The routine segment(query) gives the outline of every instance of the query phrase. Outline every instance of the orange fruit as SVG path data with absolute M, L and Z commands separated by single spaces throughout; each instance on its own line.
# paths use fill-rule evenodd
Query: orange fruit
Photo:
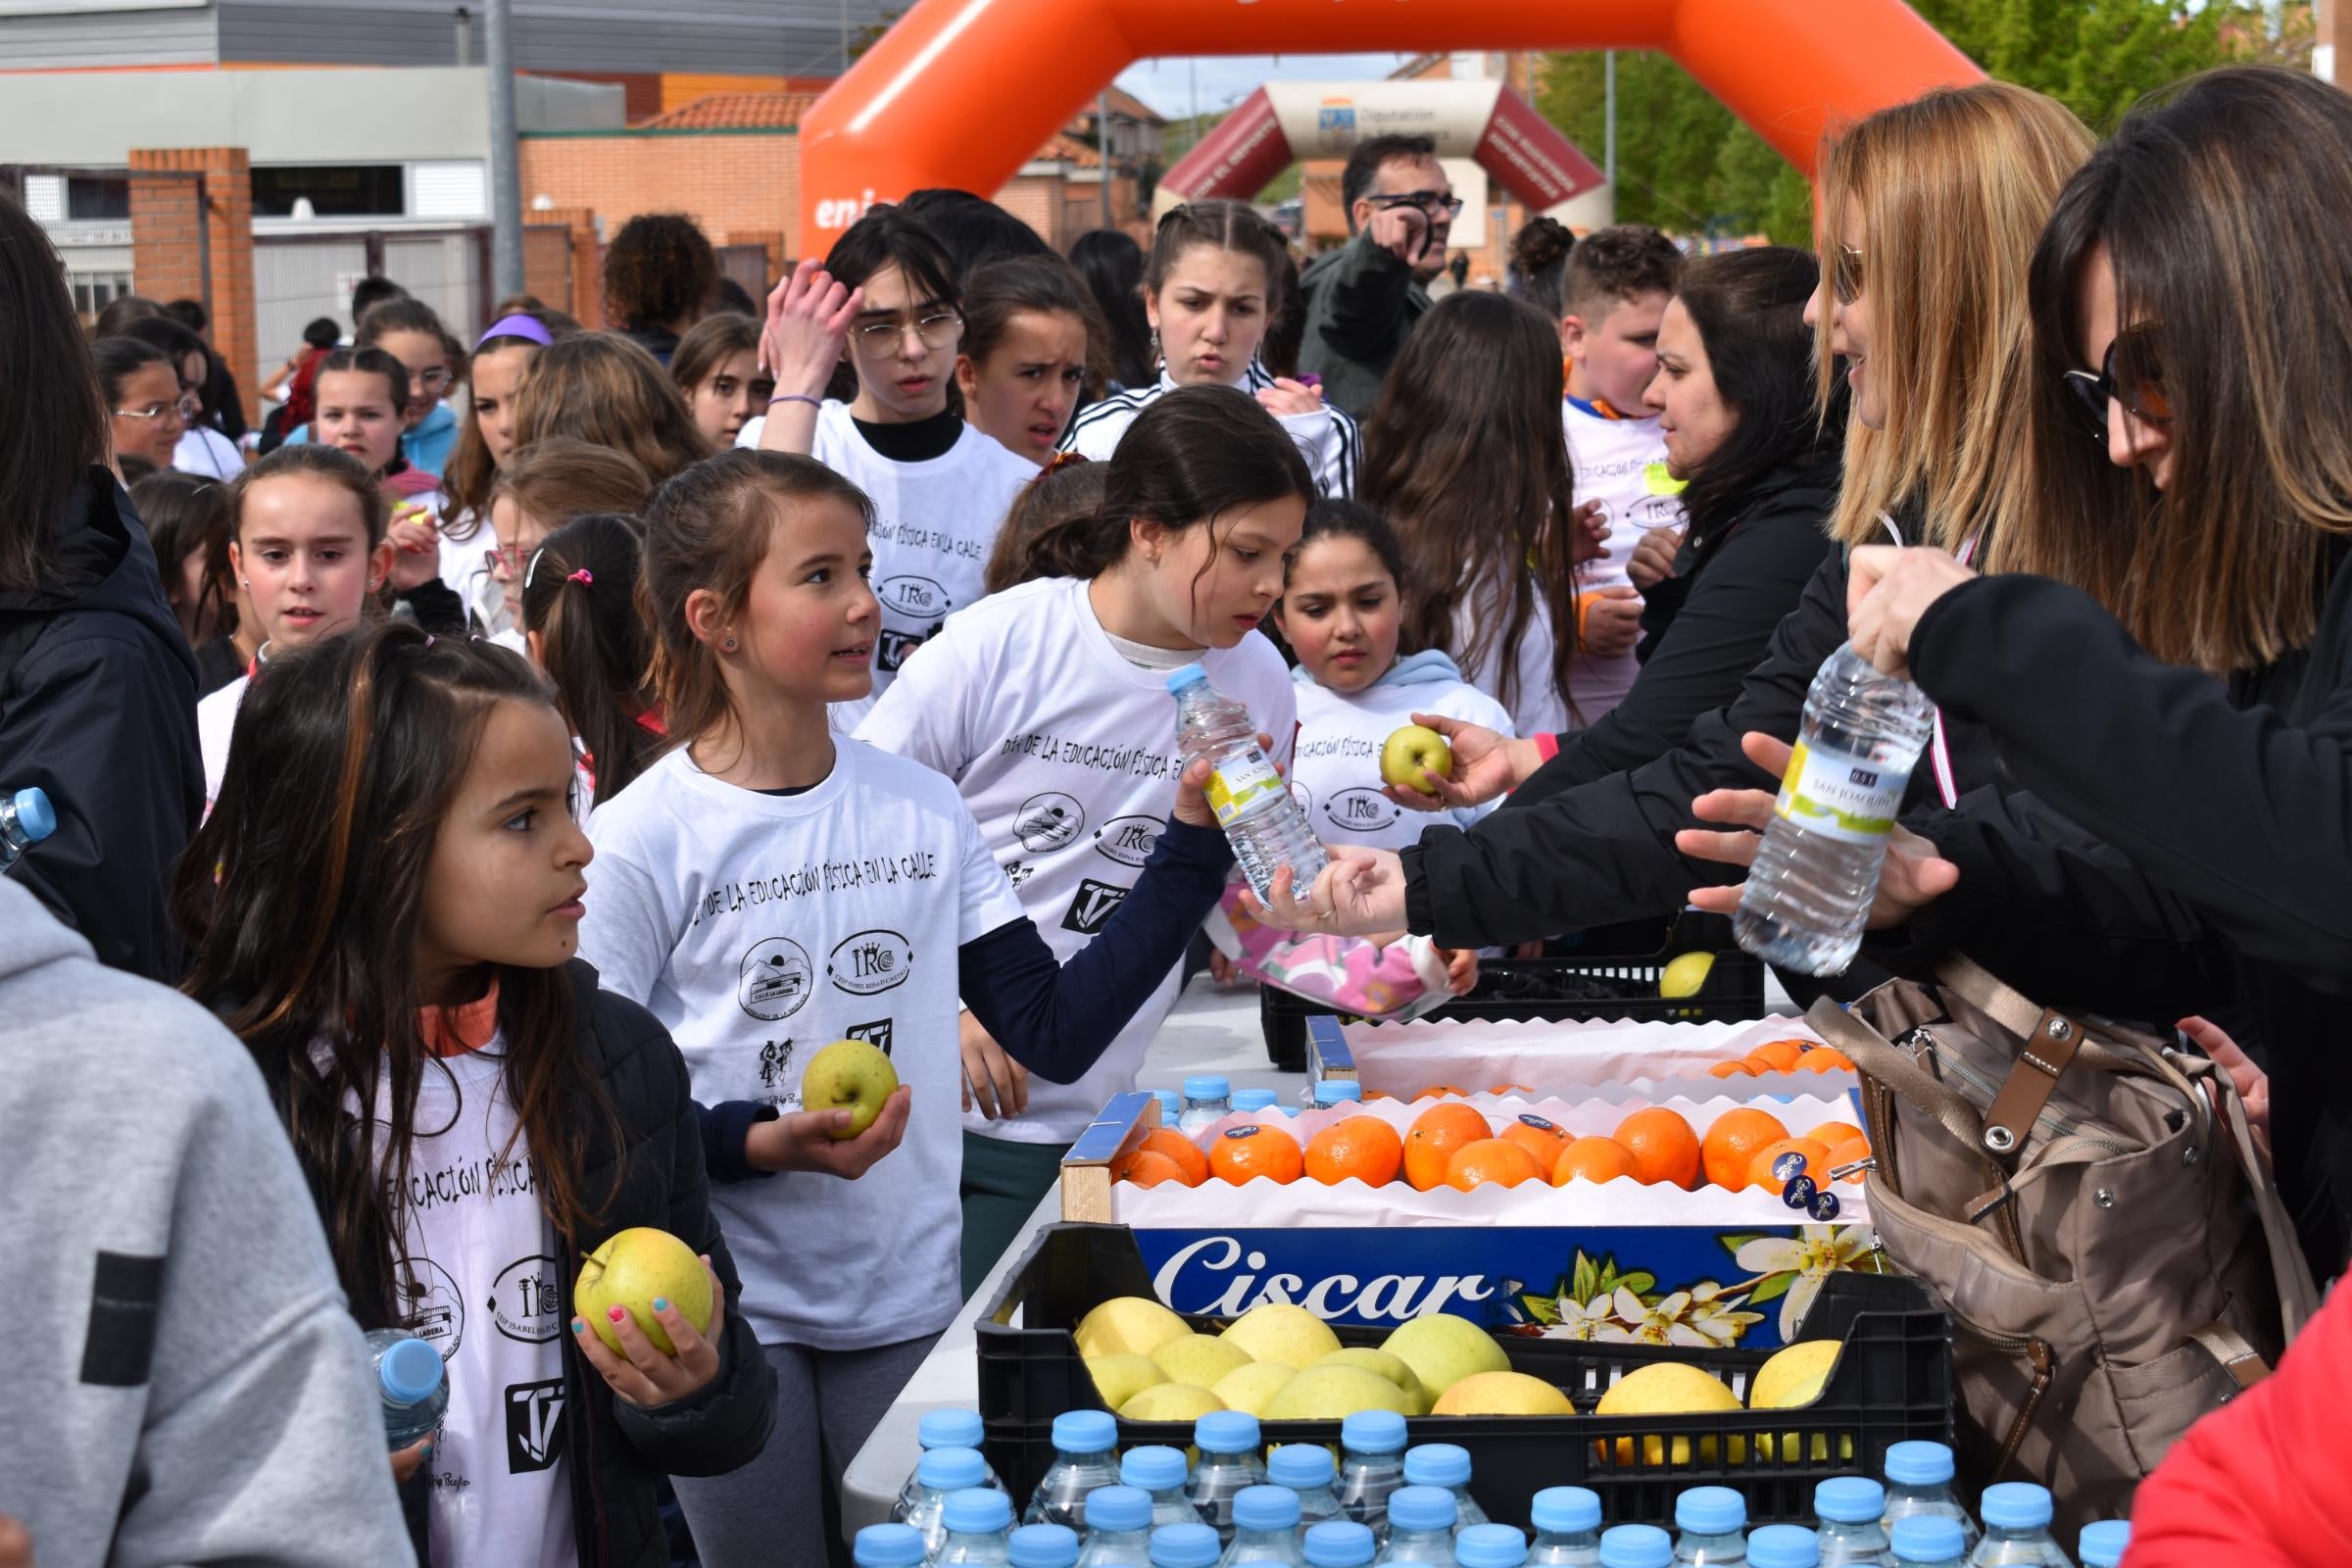
M 1329 1185 L 1352 1178 L 1377 1187 L 1395 1179 L 1404 1154 L 1401 1137 L 1386 1120 L 1368 1115 L 1356 1115 L 1327 1126 L 1310 1139 L 1304 1151 L 1304 1173 L 1314 1181 Z
M 1637 1165 L 1633 1155 L 1615 1140 L 1596 1136 L 1575 1138 L 1561 1153 L 1552 1171 L 1551 1182 L 1556 1188 L 1579 1178 L 1595 1182 L 1603 1182 L 1637 1174 Z
M 1823 1047 L 1807 1052 L 1799 1058 L 1794 1070 L 1818 1072 L 1850 1072 L 1856 1070 L 1853 1062 L 1847 1056 L 1832 1048 Z
M 1637 1177 L 1645 1184 L 1671 1183 L 1691 1191 L 1698 1184 L 1701 1168 L 1701 1143 L 1683 1115 L 1661 1106 L 1636 1111 L 1622 1121 L 1611 1136 L 1635 1157 Z
M 1745 1058 L 1748 1064 L 1763 1071 L 1794 1071 L 1802 1052 L 1803 1042 L 1784 1039 L 1764 1043 L 1751 1050 Z
M 1737 1191 L 1747 1184 L 1747 1172 L 1757 1151 L 1788 1137 L 1788 1129 L 1778 1118 L 1760 1109 L 1744 1107 L 1725 1112 L 1714 1119 L 1701 1143 L 1704 1177 L 1711 1184 Z
M 1568 1133 L 1545 1118 L 1530 1113 L 1522 1113 L 1511 1120 L 1501 1131 L 1501 1138 L 1525 1148 L 1536 1160 L 1540 1171 L 1546 1181 L 1551 1177 L 1560 1156 L 1572 1141 Z
M 1446 1184 L 1466 1192 L 1491 1182 L 1511 1188 L 1527 1180 L 1543 1180 L 1543 1172 L 1535 1155 L 1523 1146 L 1497 1137 L 1468 1143 L 1455 1151 L 1446 1172 Z
M 1405 1137 L 1402 1168 L 1405 1179 L 1416 1191 L 1428 1191 L 1445 1182 L 1447 1165 L 1454 1151 L 1470 1143 L 1490 1138 L 1493 1132 L 1483 1114 L 1465 1104 L 1440 1104 L 1422 1113 L 1412 1124 Z
M 1708 1069 L 1708 1076 L 1725 1080 L 1735 1076 L 1756 1076 L 1755 1069 L 1742 1060 L 1725 1060 Z
M 1143 1140 L 1131 1159 L 1149 1152 L 1169 1159 L 1177 1165 L 1186 1186 L 1198 1186 L 1210 1175 L 1208 1160 L 1193 1141 L 1171 1127 L 1152 1129 Z
M 1175 1160 L 1162 1153 L 1147 1151 L 1133 1155 L 1126 1164 L 1122 1179 L 1138 1186 L 1150 1188 L 1171 1180 L 1182 1186 L 1190 1186 L 1181 1167 Z
M 1841 1121 L 1826 1121 L 1807 1129 L 1801 1136 L 1832 1150 L 1845 1142 L 1866 1137 L 1861 1127 Z
M 1870 1157 L 1872 1150 L 1866 1137 L 1856 1137 L 1829 1147 L 1824 1162 L 1825 1170 L 1834 1171 L 1839 1167 L 1859 1162 Z M 1840 1179 L 1850 1184 L 1861 1184 L 1865 1173 L 1856 1172 Z
M 1532 1094 L 1536 1092 L 1532 1086 L 1521 1084 L 1505 1084 L 1496 1087 L 1490 1092 L 1498 1096 L 1514 1093 L 1525 1094 Z
M 1425 1089 L 1412 1098 L 1417 1101 L 1433 1099 L 1455 1098 L 1467 1098 L 1468 1092 L 1451 1085 L 1436 1085 Z
M 1782 1190 L 1785 1181 L 1773 1173 L 1772 1167 L 1781 1155 L 1792 1152 L 1801 1153 L 1805 1160 L 1803 1174 L 1810 1176 L 1818 1186 L 1828 1184 L 1828 1151 L 1820 1144 L 1808 1138 L 1789 1138 L 1772 1143 L 1757 1152 L 1747 1171 L 1747 1183 L 1777 1194 Z
M 1213 1175 L 1238 1186 L 1261 1176 L 1285 1184 L 1297 1179 L 1303 1171 L 1303 1154 L 1296 1139 L 1280 1129 L 1258 1125 L 1231 1128 L 1215 1139 L 1207 1159 Z

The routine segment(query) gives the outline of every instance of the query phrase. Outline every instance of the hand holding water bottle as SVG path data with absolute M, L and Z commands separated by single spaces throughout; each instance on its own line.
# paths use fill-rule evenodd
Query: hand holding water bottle
M 1978 575 L 1944 551 L 1931 547 L 1870 546 L 1856 549 L 1850 558 L 1847 593 L 1849 639 L 1855 652 L 1884 673 L 1908 678 L 1910 641 L 1924 612 L 1943 595 Z

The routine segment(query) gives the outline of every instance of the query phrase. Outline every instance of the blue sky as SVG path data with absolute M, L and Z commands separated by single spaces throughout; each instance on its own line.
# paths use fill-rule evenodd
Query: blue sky
M 1199 106 L 1203 114 L 1220 112 L 1269 80 L 1354 80 L 1383 78 L 1408 56 L 1395 53 L 1281 56 L 1260 55 L 1161 59 L 1140 62 L 1117 76 L 1118 84 L 1172 120 L 1192 112 L 1192 67 L 1197 67 Z

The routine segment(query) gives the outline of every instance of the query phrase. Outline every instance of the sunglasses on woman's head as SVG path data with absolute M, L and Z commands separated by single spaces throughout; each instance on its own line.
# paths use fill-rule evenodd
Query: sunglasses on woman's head
M 2165 424 L 2171 421 L 2172 412 L 2160 370 L 2144 370 L 2139 368 L 2158 364 L 2147 328 L 2133 328 L 2111 341 L 2098 371 L 2073 368 L 2064 372 L 2068 384 L 2103 431 L 2106 424 L 2110 401 L 2120 401 L 2128 413 L 2145 424 Z M 2128 341 L 2132 346 L 2123 358 L 2133 368 L 2119 376 L 2119 350 L 2124 350 Z

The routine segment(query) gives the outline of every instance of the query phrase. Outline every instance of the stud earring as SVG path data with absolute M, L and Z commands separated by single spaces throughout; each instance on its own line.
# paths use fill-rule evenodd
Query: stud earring
M 724 651 L 731 653 L 737 650 L 737 640 L 732 636 L 726 636 L 721 643 Z

